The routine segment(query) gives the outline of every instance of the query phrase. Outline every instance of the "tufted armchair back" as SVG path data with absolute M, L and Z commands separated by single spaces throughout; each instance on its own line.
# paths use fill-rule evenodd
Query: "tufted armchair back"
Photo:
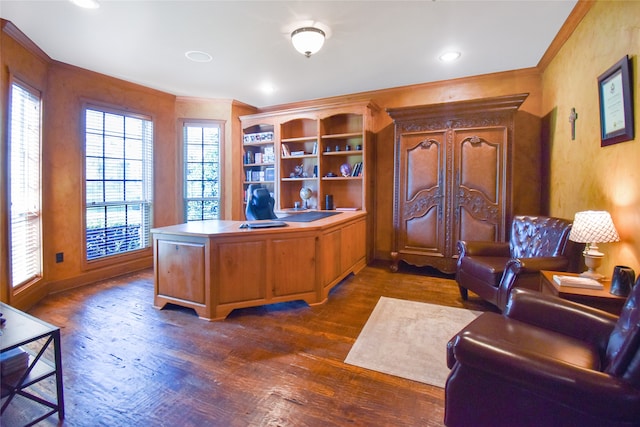
M 565 251 L 571 226 L 571 222 L 564 219 L 551 217 L 533 216 L 517 216 L 513 218 L 510 242 L 511 258 L 528 258 L 557 256 L 563 254 Z

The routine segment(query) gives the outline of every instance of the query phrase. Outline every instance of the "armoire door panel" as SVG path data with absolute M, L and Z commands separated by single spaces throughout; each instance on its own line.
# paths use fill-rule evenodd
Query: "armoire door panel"
M 475 143 L 473 138 L 468 138 L 463 141 L 460 150 L 460 158 L 459 181 L 459 186 L 470 188 L 480 192 L 488 199 L 494 203 L 498 203 L 498 192 L 501 180 L 498 167 L 500 163 L 500 147 L 489 143 L 482 139 L 478 139 Z
M 465 129 L 456 132 L 456 165 L 453 169 L 458 172 L 454 182 L 456 198 L 454 205 L 456 217 L 454 222 L 458 224 L 459 234 L 456 233 L 455 240 L 486 240 L 496 240 L 503 236 L 496 232 L 502 227 L 506 211 L 505 197 L 507 185 L 506 159 L 507 151 L 507 131 L 505 127 L 492 127 L 488 128 Z
M 402 250 L 414 250 L 419 249 L 423 251 L 439 253 L 442 252 L 437 248 L 441 247 L 442 240 L 441 235 L 444 230 L 438 215 L 436 207 L 433 207 L 422 216 L 412 218 L 404 222 L 404 227 L 406 231 L 404 242 Z
M 443 134 L 438 134 L 434 135 L 428 134 L 414 134 L 412 135 L 403 136 L 403 142 L 402 147 L 403 153 L 406 158 L 407 170 L 405 200 L 410 201 L 415 198 L 418 193 L 426 189 L 432 189 L 436 187 L 441 187 L 441 172 L 443 164 Z
M 458 240 L 498 241 L 501 237 L 499 231 L 499 224 L 494 220 L 489 221 L 479 218 L 475 215 L 471 214 L 463 205 L 459 210 L 458 233 L 457 231 Z

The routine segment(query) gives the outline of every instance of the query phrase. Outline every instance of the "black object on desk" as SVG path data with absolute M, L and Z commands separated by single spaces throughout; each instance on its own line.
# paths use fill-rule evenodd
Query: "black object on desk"
M 250 223 L 245 223 L 240 226 L 247 224 L 247 228 L 253 229 L 270 228 L 281 227 L 285 227 L 288 225 L 284 222 L 280 221 L 264 221 L 260 222 Z

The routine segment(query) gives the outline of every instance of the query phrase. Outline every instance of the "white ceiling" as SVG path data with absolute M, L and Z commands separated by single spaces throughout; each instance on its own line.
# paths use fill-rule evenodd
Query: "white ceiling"
M 181 96 L 234 99 L 259 107 L 536 66 L 575 5 L 577 0 L 518 0 L 328 1 L 159 1 L 128 1 L 100 0 L 101 7 L 94 10 L 81 9 L 66 0 L 33 1 L 0 0 L 0 17 L 11 21 L 53 59 Z M 293 29 L 313 22 L 329 27 L 329 36 L 320 52 L 308 59 L 293 49 L 289 35 Z M 214 57 L 210 63 L 194 63 L 184 56 L 190 50 L 206 51 Z M 447 48 L 462 52 L 462 58 L 452 64 L 441 63 L 437 58 Z M 275 89 L 268 95 L 261 90 L 265 84 Z

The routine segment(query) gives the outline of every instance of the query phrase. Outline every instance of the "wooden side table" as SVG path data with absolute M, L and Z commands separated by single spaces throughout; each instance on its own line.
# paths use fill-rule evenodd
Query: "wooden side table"
M 606 279 L 600 282 L 605 286 L 602 290 L 598 290 L 573 287 L 560 287 L 553 279 L 553 275 L 578 276 L 578 274 L 565 272 L 547 271 L 542 270 L 540 275 L 541 281 L 541 289 L 542 293 L 557 296 L 561 298 L 598 308 L 616 315 L 619 315 L 627 297 L 616 296 L 610 293 L 611 279 Z

